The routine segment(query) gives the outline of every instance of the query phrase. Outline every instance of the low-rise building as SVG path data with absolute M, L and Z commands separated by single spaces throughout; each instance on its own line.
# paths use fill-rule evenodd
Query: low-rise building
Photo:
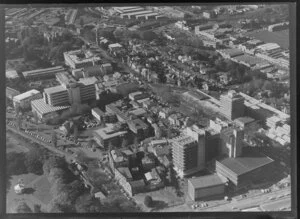
M 49 77 L 55 77 L 56 74 L 62 72 L 66 71 L 65 70 L 62 66 L 57 66 L 55 67 L 47 68 L 43 69 L 39 69 L 35 70 L 27 71 L 22 72 L 23 75 L 25 79 L 41 79 Z
M 19 95 L 20 93 L 20 92 L 12 88 L 8 87 L 6 87 L 6 97 L 11 100 L 13 100 L 13 97 Z
M 31 103 L 32 112 L 35 112 L 40 120 L 45 119 L 53 118 L 59 115 L 59 113 L 71 107 L 69 106 L 53 106 L 49 104 L 45 103 L 44 99 L 35 99 L 37 100 L 32 100 Z
M 100 128 L 94 131 L 93 136 L 94 134 L 94 138 L 98 144 L 99 144 L 105 148 L 108 148 L 109 144 L 116 145 L 121 145 L 121 141 L 123 137 L 124 138 L 127 133 L 127 131 L 119 130 L 114 130 L 114 126 L 110 124 L 107 124 L 107 126 L 103 128 Z
M 30 108 L 31 104 L 31 101 L 34 100 L 42 98 L 42 94 L 37 90 L 33 89 L 21 94 L 17 95 L 13 97 L 13 103 L 14 107 L 20 107 L 24 109 L 26 108 Z
M 208 175 L 189 179 L 188 182 L 188 194 L 190 198 L 194 201 L 196 201 L 200 199 L 205 197 L 224 194 L 225 190 L 226 181 L 227 181 L 225 178 L 216 174 L 211 174 L 213 175 Z

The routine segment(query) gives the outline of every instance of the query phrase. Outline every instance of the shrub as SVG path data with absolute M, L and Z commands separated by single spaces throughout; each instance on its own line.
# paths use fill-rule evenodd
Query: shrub
M 7 173 L 10 175 L 18 175 L 28 173 L 25 163 L 25 155 L 24 153 L 20 153 L 12 152 L 7 154 L 7 164 L 6 169 L 7 167 Z
M 152 206 L 153 202 L 152 197 L 148 195 L 146 197 L 145 195 L 144 202 L 145 206 L 150 207 Z
M 32 213 L 32 211 L 30 207 L 23 201 L 21 202 L 20 202 L 16 208 L 16 213 Z

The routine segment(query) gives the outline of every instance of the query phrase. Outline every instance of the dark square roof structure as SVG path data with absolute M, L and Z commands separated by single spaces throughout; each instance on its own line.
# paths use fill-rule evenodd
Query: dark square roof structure
M 216 174 L 210 174 L 212 175 L 208 175 L 195 178 L 189 179 L 190 183 L 192 184 L 195 189 L 211 187 L 221 185 L 226 183 L 226 179 Z
M 262 167 L 273 162 L 274 160 L 268 157 L 257 152 L 254 152 L 249 150 L 245 151 L 244 149 L 243 154 L 241 157 L 233 158 L 226 158 L 218 162 L 229 169 L 238 176 L 245 174 L 254 170 Z M 246 149 L 248 148 L 243 148 Z

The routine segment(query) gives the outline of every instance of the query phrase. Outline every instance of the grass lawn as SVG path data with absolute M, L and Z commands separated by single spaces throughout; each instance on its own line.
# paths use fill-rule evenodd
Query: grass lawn
M 159 202 L 160 207 L 158 205 L 157 208 L 171 206 L 183 204 L 185 200 L 185 198 L 183 197 L 178 197 L 175 193 L 173 189 L 170 188 L 172 187 L 165 187 L 165 188 L 155 191 L 153 191 L 145 193 L 141 193 L 137 194 L 133 197 L 138 205 L 143 206 L 143 210 L 145 211 L 149 211 L 152 209 L 147 208 L 144 204 L 144 199 L 146 195 L 150 195 L 152 198 L 154 202 Z
M 50 191 L 51 185 L 46 176 L 40 176 L 32 185 L 33 188 L 35 189 L 34 196 L 39 199 L 42 203 L 46 205 L 51 201 L 52 197 L 52 196 L 50 193 Z
M 40 201 L 37 199 L 31 194 L 27 194 L 17 195 L 14 191 L 14 187 L 18 182 L 19 179 L 23 179 L 23 181 L 25 185 L 25 187 L 33 181 L 39 177 L 40 176 L 30 173 L 28 174 L 24 174 L 16 176 L 13 176 L 12 175 L 10 188 L 6 195 L 6 212 L 9 213 L 15 213 L 14 210 L 18 203 L 18 201 L 22 200 L 26 202 L 27 203 L 29 207 L 33 208 L 33 205 L 36 204 L 40 204 Z
M 15 138 L 13 137 L 15 136 L 8 132 L 7 131 L 6 138 L 6 153 L 14 152 L 18 152 L 18 153 L 22 152 L 26 152 L 25 153 L 29 151 L 29 149 L 25 146 L 23 144 L 21 145 L 19 141 Z

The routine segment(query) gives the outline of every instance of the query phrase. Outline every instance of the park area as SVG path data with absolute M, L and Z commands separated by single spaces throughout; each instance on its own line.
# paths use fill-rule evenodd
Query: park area
M 6 199 L 7 213 L 17 213 L 16 209 L 20 202 L 25 202 L 32 210 L 34 207 L 34 205 L 41 205 L 42 208 L 49 203 L 52 198 L 50 191 L 51 186 L 46 176 L 44 175 L 38 175 L 31 173 L 15 175 L 8 176 L 7 183 L 7 190 Z M 27 143 L 23 141 L 19 138 L 13 134 L 7 131 L 6 139 L 7 143 L 6 148 L 7 153 L 15 152 L 18 153 L 27 153 L 32 147 Z M 21 179 L 25 187 L 25 192 L 19 195 L 14 192 L 14 186 L 18 184 Z
M 180 205 L 184 204 L 185 200 L 185 196 L 179 197 L 177 196 L 172 187 L 166 187 L 159 190 L 149 192 L 145 193 L 140 193 L 133 196 L 134 199 L 139 206 L 142 206 L 143 210 L 144 211 L 148 212 L 153 211 L 161 211 L 162 209 Z M 149 208 L 144 205 L 144 200 L 147 195 L 148 195 L 152 198 L 153 202 L 153 207 Z

